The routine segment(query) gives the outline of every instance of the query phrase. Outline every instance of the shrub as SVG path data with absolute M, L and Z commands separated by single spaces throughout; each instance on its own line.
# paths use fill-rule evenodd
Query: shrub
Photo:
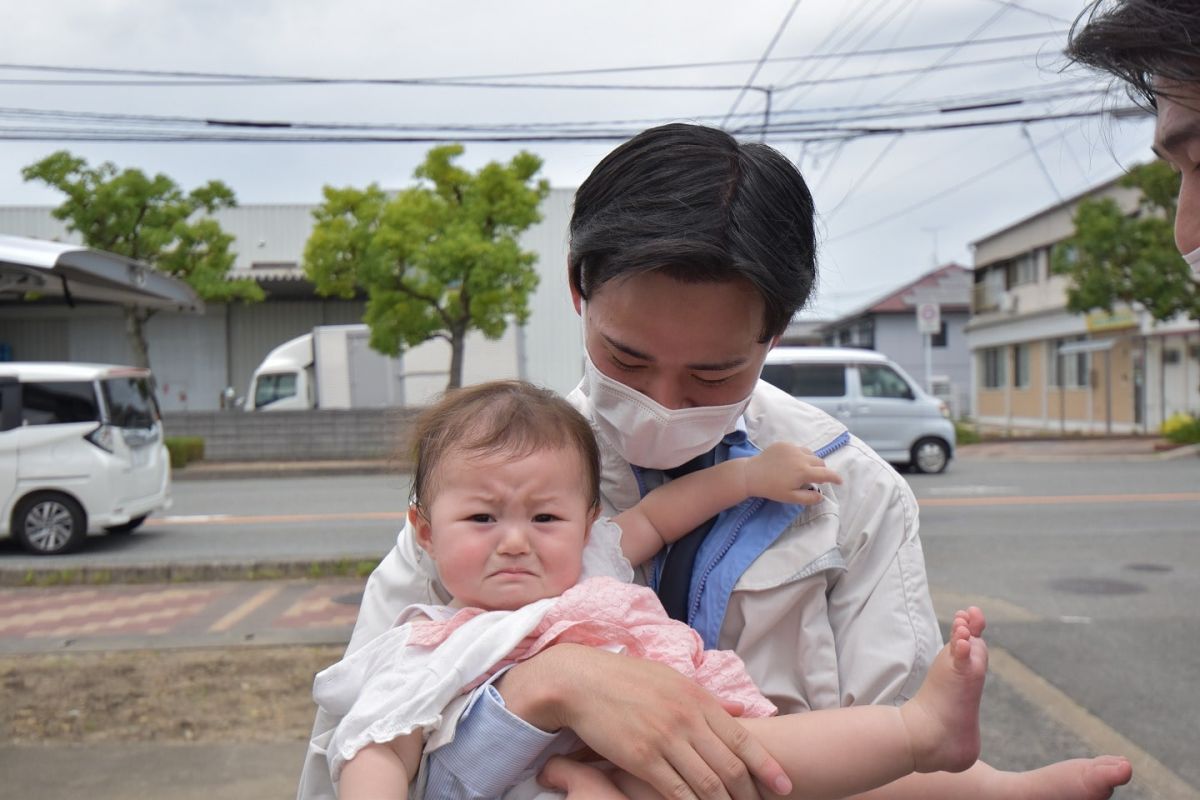
M 965 445 L 977 443 L 981 441 L 981 437 L 975 425 L 965 418 L 955 421 L 956 440 L 958 445 Z
M 1178 444 L 1185 444 L 1200 443 L 1200 417 L 1180 412 L 1173 415 L 1163 423 L 1161 430 L 1162 435 L 1171 442 Z
M 184 467 L 190 462 L 204 459 L 204 438 L 192 436 L 173 437 L 167 436 L 164 441 L 170 455 L 170 461 L 172 468 L 177 469 Z

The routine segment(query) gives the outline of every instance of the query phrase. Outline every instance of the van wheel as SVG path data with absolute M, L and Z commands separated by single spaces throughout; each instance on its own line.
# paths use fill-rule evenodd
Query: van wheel
M 949 446 L 942 440 L 933 438 L 926 438 L 918 441 L 911 450 L 911 464 L 918 473 L 935 474 L 943 472 L 946 468 L 950 459 Z
M 119 525 L 111 526 L 105 528 L 106 533 L 113 534 L 127 534 L 132 532 L 144 523 L 148 515 L 143 515 L 132 519 L 127 522 Z
M 21 500 L 14 510 L 11 529 L 15 537 L 26 550 L 37 555 L 52 555 L 68 553 L 78 548 L 84 541 L 87 533 L 86 516 L 79 503 L 67 495 L 55 492 L 45 492 L 31 495 Z

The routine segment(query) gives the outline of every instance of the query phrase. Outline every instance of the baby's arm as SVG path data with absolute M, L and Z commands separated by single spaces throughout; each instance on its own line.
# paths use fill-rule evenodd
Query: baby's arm
M 421 732 L 414 732 L 385 743 L 376 743 L 365 746 L 350 760 L 342 768 L 338 790 L 339 800 L 372 800 L 376 798 L 406 798 L 409 783 L 419 767 L 423 743 Z
M 710 518 L 750 497 L 761 497 L 781 502 L 809 505 L 819 502 L 822 496 L 813 486 L 822 483 L 841 483 L 841 478 L 808 449 L 786 443 L 775 443 L 756 456 L 733 459 L 673 480 L 649 493 L 634 507 L 618 515 L 614 520 L 622 530 L 622 551 L 631 563 L 640 564 L 649 559 L 665 545 L 675 541 Z

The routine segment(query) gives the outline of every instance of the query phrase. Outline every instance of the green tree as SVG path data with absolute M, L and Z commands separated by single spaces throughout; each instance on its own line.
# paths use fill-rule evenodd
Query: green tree
M 465 148 L 457 144 L 434 147 L 415 171 L 419 184 L 391 195 L 374 184 L 364 189 L 325 187 L 323 204 L 314 211 L 316 223 L 305 248 L 305 270 L 320 294 L 349 298 L 364 290 L 368 296 L 364 321 L 371 327 L 370 346 L 390 356 L 433 338 L 443 338 L 451 347 L 448 389 L 461 386 L 465 339 L 469 330 L 477 330 L 493 340 L 502 336 L 511 318 L 522 324 L 529 316 L 527 300 L 537 285 L 536 254 L 520 249 L 517 236 L 540 219 L 539 205 L 550 189 L 546 180 L 534 180 L 543 162 L 536 156 L 522 150 L 507 165 L 492 161 L 473 174 L 453 163 Z
M 263 291 L 253 280 L 227 278 L 235 257 L 229 248 L 233 240 L 208 213 L 237 204 L 233 191 L 220 181 L 212 181 L 185 194 L 173 180 L 159 173 L 151 178 L 137 168 L 120 170 L 110 161 L 95 167 L 66 151 L 59 151 L 21 170 L 25 181 L 40 181 L 66 194 L 66 200 L 52 212 L 55 217 L 66 222 L 69 230 L 80 233 L 85 245 L 126 256 L 187 282 L 204 301 L 262 301 Z M 126 329 L 136 365 L 150 365 L 144 326 L 156 311 L 138 306 L 124 306 Z
M 1141 191 L 1137 213 L 1128 215 L 1110 198 L 1083 200 L 1077 207 L 1074 215 L 1075 235 L 1055 250 L 1052 266 L 1056 273 L 1069 275 L 1068 308 L 1079 314 L 1101 308 L 1111 313 L 1116 303 L 1139 304 L 1156 320 L 1165 321 L 1181 314 L 1200 320 L 1200 293 L 1174 243 L 1173 231 L 1180 176 L 1164 162 L 1156 161 L 1136 167 L 1120 180 L 1120 185 Z

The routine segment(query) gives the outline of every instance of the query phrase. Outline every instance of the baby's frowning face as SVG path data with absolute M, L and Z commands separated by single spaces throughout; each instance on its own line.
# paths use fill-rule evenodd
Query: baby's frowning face
M 557 596 L 579 581 L 583 549 L 595 514 L 590 504 L 581 455 L 566 448 L 538 451 L 522 457 L 503 454 L 481 456 L 459 452 L 447 453 L 438 466 L 433 497 L 422 505 L 426 512 L 409 511 L 418 544 L 432 557 L 443 584 L 454 598 L 454 606 L 508 611 L 542 598 Z

